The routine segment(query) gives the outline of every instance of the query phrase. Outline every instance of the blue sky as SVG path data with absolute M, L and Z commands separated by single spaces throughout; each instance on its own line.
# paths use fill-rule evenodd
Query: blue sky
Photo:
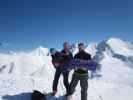
M 28 49 L 35 48 L 41 45 L 45 47 L 53 47 L 60 48 L 62 45 L 63 41 L 69 41 L 70 43 L 74 43 L 78 41 L 81 41 L 87 43 L 91 42 L 96 41 L 96 42 L 101 41 L 110 37 L 117 37 L 121 38 L 125 40 L 133 41 L 132 36 L 133 38 L 133 0 L 0 0 L 0 42 L 7 44 L 6 47 L 1 46 L 0 48 L 13 49 Z

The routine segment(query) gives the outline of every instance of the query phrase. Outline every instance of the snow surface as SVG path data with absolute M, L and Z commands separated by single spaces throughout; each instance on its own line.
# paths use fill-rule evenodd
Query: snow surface
M 47 48 L 40 47 L 30 52 L 17 52 L 9 54 L 1 53 L 0 54 L 0 100 L 30 100 L 30 94 L 34 89 L 39 90 L 42 92 L 46 92 L 48 93 L 52 91 L 52 83 L 55 71 L 55 70 L 51 62 L 51 57 Z M 103 76 L 99 77 L 96 77 L 92 79 L 89 79 L 88 100 L 132 100 L 133 98 L 133 62 L 129 62 L 126 60 L 124 61 L 120 58 L 123 57 L 128 58 L 133 56 L 133 49 L 131 44 L 116 38 L 112 38 L 97 44 L 97 48 L 96 48 L 94 43 L 89 44 L 86 49 L 86 51 L 91 53 L 98 61 L 101 65 L 101 70 L 98 72 Z M 65 94 L 65 89 L 63 85 L 62 78 L 63 77 L 60 78 L 57 97 L 47 97 L 48 100 L 63 100 L 62 95 Z M 76 89 L 76 91 L 73 96 L 73 100 L 80 100 L 80 86 L 78 85 Z M 72 76 L 72 75 L 72 71 L 70 75 L 70 81 Z M 118 57 L 115 56 L 118 55 L 122 55 Z M 78 51 L 74 51 L 75 54 Z M 77 50 L 77 48 L 74 49 Z
M 133 47 L 131 43 L 123 41 L 123 40 L 115 38 L 112 38 L 108 40 L 107 43 L 114 52 L 115 53 L 126 56 L 133 56 Z

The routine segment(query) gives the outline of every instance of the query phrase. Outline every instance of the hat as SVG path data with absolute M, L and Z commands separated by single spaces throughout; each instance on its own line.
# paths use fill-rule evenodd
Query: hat
M 52 53 L 56 52 L 56 49 L 54 48 L 50 48 L 50 53 Z

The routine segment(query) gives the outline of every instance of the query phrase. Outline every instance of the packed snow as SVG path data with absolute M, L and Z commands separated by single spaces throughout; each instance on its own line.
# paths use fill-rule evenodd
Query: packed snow
M 131 45 L 131 43 L 123 41 L 123 40 L 115 38 L 111 38 L 106 41 L 101 42 L 97 44 L 93 43 L 89 44 L 86 49 L 86 51 L 92 54 L 94 58 L 98 61 L 101 66 L 100 65 L 100 69 L 97 73 L 101 75 L 101 77 L 97 77 L 97 76 L 94 77 L 89 79 L 88 100 L 132 100 L 133 98 L 133 65 L 133 60 L 132 62 L 133 54 L 133 45 Z M 55 70 L 51 62 L 51 56 L 50 56 L 48 48 L 47 48 L 40 47 L 36 49 L 29 52 L 17 52 L 8 54 L 4 53 L 0 53 L 0 100 L 30 100 L 30 95 L 33 90 L 38 90 L 42 92 L 46 92 L 48 93 L 52 91 L 52 83 L 54 76 Z M 60 78 L 58 90 L 59 89 L 58 93 L 56 97 L 47 97 L 48 100 L 63 100 L 63 97 L 62 97 L 65 93 L 65 89 L 63 85 L 62 78 L 63 77 Z M 80 86 L 78 85 L 76 89 L 76 91 L 73 96 L 73 100 L 80 100 Z M 74 55 L 77 51 L 77 48 L 74 48 Z M 72 73 L 71 71 L 70 77 L 69 79 L 71 80 Z M 123 60 L 123 58 L 125 59 L 127 60 Z

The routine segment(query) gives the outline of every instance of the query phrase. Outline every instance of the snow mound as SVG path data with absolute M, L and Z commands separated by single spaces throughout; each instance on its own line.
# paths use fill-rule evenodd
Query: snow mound
M 40 47 L 30 52 L 19 52 L 11 54 L 0 54 L 0 74 L 6 73 L 21 75 L 33 75 L 37 74 L 37 71 L 41 70 L 42 72 L 44 68 L 46 70 L 45 73 L 40 74 L 40 76 L 47 73 L 46 71 L 50 72 L 53 67 L 52 63 L 51 62 L 51 55 L 50 57 L 49 52 L 47 48 L 44 48 Z

